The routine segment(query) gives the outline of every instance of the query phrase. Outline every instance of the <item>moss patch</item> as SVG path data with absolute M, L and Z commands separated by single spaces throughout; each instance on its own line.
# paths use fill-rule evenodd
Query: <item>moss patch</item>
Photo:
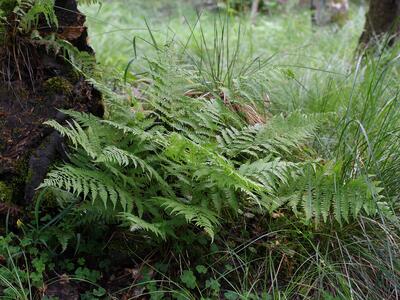
M 67 95 L 71 95 L 73 91 L 73 85 L 66 79 L 62 77 L 58 76 L 57 77 L 53 77 L 44 82 L 44 89 L 46 93 L 46 94 L 50 95 L 59 94 Z
M 0 181 L 0 202 L 10 202 L 12 198 L 13 194 L 12 188 L 4 182 L 2 181 Z

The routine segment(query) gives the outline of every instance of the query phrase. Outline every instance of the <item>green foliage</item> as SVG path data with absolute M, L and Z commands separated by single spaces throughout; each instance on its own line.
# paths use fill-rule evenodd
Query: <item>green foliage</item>
M 127 225 L 129 225 L 131 231 L 139 230 L 143 230 L 151 232 L 157 236 L 160 237 L 165 238 L 165 232 L 160 229 L 160 224 L 152 224 L 147 222 L 140 218 L 129 213 L 123 213 L 122 212 L 121 217 Z
M 80 51 L 69 42 L 58 37 L 56 33 L 59 25 L 55 11 L 55 4 L 54 0 L 20 0 L 16 1 L 10 0 L 3 0 L 0 5 L 0 44 L 11 53 L 16 64 L 22 64 L 16 68 L 19 69 L 23 65 L 30 70 L 30 64 L 26 58 L 21 56 L 22 51 L 12 50 L 15 46 L 19 47 L 23 46 L 32 45 L 36 47 L 44 47 L 46 51 L 54 55 L 58 55 L 62 57 L 70 63 L 74 67 L 76 71 L 88 77 L 95 77 L 97 71 L 95 60 L 93 55 L 84 51 Z M 67 94 L 71 94 L 71 87 L 67 84 L 59 77 L 55 77 L 46 82 L 46 88 L 48 93 L 63 92 Z M 95 3 L 98 1 L 83 1 L 86 3 Z
M 217 138 L 219 142 L 221 150 L 230 157 L 235 158 L 242 156 L 252 156 L 256 158 L 261 157 L 267 153 L 277 157 L 281 157 L 286 153 L 291 156 L 296 149 L 301 149 L 304 144 L 314 133 L 317 127 L 318 121 L 318 117 L 310 115 L 305 115 L 299 112 L 295 112 L 288 116 L 278 115 L 269 120 L 267 124 L 262 126 L 258 124 L 254 126 L 248 126 L 238 130 L 234 127 L 223 130 Z
M 37 28 L 39 21 L 42 16 L 44 17 L 48 26 L 58 26 L 57 18 L 55 14 L 54 7 L 54 0 L 22 0 L 18 2 L 17 6 L 14 7 L 13 12 L 19 20 L 19 29 L 24 33 L 28 33 L 32 30 Z
M 373 216 L 379 213 L 383 214 L 389 219 L 392 211 L 387 207 L 388 203 L 383 200 L 382 189 L 377 182 L 367 177 L 361 177 L 354 179 L 347 179 L 344 183 L 341 178 L 341 173 L 342 169 L 340 165 L 326 165 L 324 166 L 318 166 L 316 170 L 310 166 L 297 180 L 296 182 L 292 182 L 289 188 L 293 194 L 278 199 L 276 205 L 280 206 L 287 202 L 296 213 L 300 206 L 303 210 L 306 221 L 313 219 L 317 225 L 320 221 L 327 222 L 329 217 L 333 216 L 340 225 L 344 222 L 349 223 L 351 218 L 357 219 L 361 211 L 368 216 Z
M 321 157 L 317 150 L 312 146 L 321 123 L 330 121 L 335 115 L 328 113 L 306 114 L 299 111 L 272 116 L 264 123 L 249 126 L 240 111 L 231 108 L 217 96 L 207 99 L 186 96 L 186 91 L 198 88 L 198 72 L 189 66 L 177 66 L 174 60 L 168 60 L 170 49 L 160 50 L 160 59 L 148 59 L 149 73 L 153 81 L 145 86 L 144 102 L 134 102 L 132 111 L 126 107 L 123 99 L 103 86 L 99 86 L 111 108 L 109 120 L 101 120 L 93 116 L 69 111 L 62 112 L 73 118 L 62 125 L 54 121 L 45 122 L 69 139 L 72 148 L 76 150 L 70 163 L 55 168 L 41 186 L 62 189 L 91 204 L 92 208 L 84 212 L 82 222 L 87 217 L 92 220 L 94 211 L 104 217 L 107 213 L 111 222 L 119 220 L 133 231 L 144 230 L 164 239 L 168 236 L 172 237 L 185 221 L 203 230 L 213 239 L 220 220 L 228 214 L 238 215 L 238 211 L 256 207 L 271 214 L 282 209 L 287 210 L 297 218 L 317 228 L 323 223 L 329 223 L 336 219 L 337 224 L 351 223 L 362 215 L 373 217 L 379 215 L 391 218 L 393 211 L 389 202 L 382 192 L 381 182 L 370 174 L 348 172 L 347 166 L 342 159 Z
M 194 274 L 191 270 L 185 270 L 181 273 L 183 274 L 180 276 L 181 281 L 190 289 L 192 289 L 196 288 L 196 278 Z
M 73 147 L 79 150 L 73 160 L 76 163 L 59 167 L 51 172 L 41 187 L 55 187 L 89 199 L 93 205 L 103 204 L 105 209 L 114 209 L 116 216 L 120 212 L 127 212 L 119 216 L 126 218 L 131 228 L 148 230 L 162 237 L 166 236 L 157 220 L 166 213 L 175 219 L 180 216 L 204 230 L 213 238 L 215 227 L 218 223 L 217 216 L 227 209 L 235 211 L 250 200 L 250 205 L 259 205 L 266 206 L 272 198 L 267 196 L 279 185 L 286 181 L 283 168 L 301 168 L 301 164 L 281 161 L 280 168 L 276 168 L 277 157 L 270 155 L 284 149 L 289 154 L 302 148 L 305 140 L 311 136 L 317 122 L 309 123 L 302 119 L 304 127 L 297 128 L 298 123 L 291 120 L 301 118 L 297 113 L 289 117 L 287 124 L 297 130 L 286 136 L 282 132 L 283 117 L 279 117 L 268 125 L 258 125 L 263 129 L 253 136 L 253 142 L 248 138 L 242 138 L 246 145 L 229 143 L 222 118 L 237 119 L 235 112 L 226 110 L 222 116 L 214 112 L 222 108 L 219 100 L 203 101 L 166 94 L 163 100 L 158 97 L 158 91 L 166 87 L 160 82 L 151 87 L 156 92 L 148 91 L 151 98 L 147 104 L 155 110 L 141 117 L 139 112 L 133 122 L 128 115 L 122 117 L 130 121 L 129 127 L 125 122 L 103 121 L 88 115 L 63 111 L 76 119 L 67 122 L 66 128 L 53 120 L 46 123 L 58 130 L 62 135 L 68 137 Z M 259 151 L 260 159 L 249 165 L 249 160 L 244 155 L 244 165 L 220 154 L 231 153 L 232 148 L 241 150 L 236 155 Z M 268 170 L 259 170 L 260 176 L 267 176 L 265 172 L 269 172 L 271 182 L 255 180 L 254 173 L 249 174 L 249 169 L 258 164 L 267 163 Z M 219 132 L 226 137 L 224 143 L 218 143 L 212 132 Z M 170 107 L 165 105 L 167 97 L 178 99 Z M 204 124 L 202 130 L 196 130 L 197 124 Z M 154 220 L 156 227 L 150 225 L 149 220 Z M 203 121 L 191 122 L 192 117 Z M 189 102 L 194 104 L 187 112 Z M 275 151 L 268 143 L 276 145 Z M 174 222 L 169 222 L 169 226 L 173 226 Z M 163 123 L 158 122 L 156 118 L 160 119 Z M 246 126 L 242 120 L 242 126 Z
M 23 34 L 29 34 L 36 29 L 42 17 L 46 22 L 48 26 L 58 26 L 58 21 L 54 9 L 54 0 L 21 0 L 17 1 L 11 0 L 6 0 L 1 2 L 0 11 L 0 27 L 10 25 L 9 18 L 13 17 L 13 26 Z
M 182 18 L 172 19 L 168 28 L 177 33 L 173 41 L 161 39 L 163 31 L 149 29 L 150 25 L 167 20 L 153 9 L 146 29 L 133 39 L 135 56 L 119 82 L 107 74 L 104 83 L 89 79 L 103 94 L 107 107 L 106 119 L 71 111 L 61 111 L 69 117 L 65 123 L 50 121 L 45 123 L 60 132 L 68 141 L 69 159 L 54 167 L 41 187 L 43 195 L 38 198 L 31 222 L 19 220 L 16 230 L 25 231 L 24 247 L 18 246 L 18 272 L 13 271 L 12 261 L 7 256 L 6 277 L 21 295 L 28 295 L 28 281 L 39 287 L 51 280 L 53 274 L 70 274 L 79 281 L 104 282 L 111 286 L 113 277 L 128 279 L 112 297 L 150 297 L 154 299 L 389 299 L 399 293 L 400 239 L 398 216 L 399 210 L 399 154 L 398 48 L 377 58 L 364 58 L 354 69 L 352 48 L 361 30 L 361 12 L 352 25 L 343 29 L 323 28 L 311 31 L 309 14 L 295 14 L 289 18 L 273 15 L 251 26 L 232 17 L 228 26 L 224 15 L 213 23 L 209 14 L 192 18 L 196 26 L 182 25 Z M 128 61 L 129 49 L 122 44 L 123 33 L 112 35 L 93 35 L 101 61 L 115 64 Z M 59 41 L 47 39 L 47 45 L 64 52 L 84 75 L 93 60 L 74 58 L 75 49 L 65 45 L 60 48 Z M 138 22 L 136 18 L 131 18 L 124 5 L 113 1 L 105 6 L 107 19 L 124 11 L 117 22 Z M 109 296 L 102 288 L 89 285 L 81 295 L 81 299 L 96 299 Z M 89 17 L 97 33 L 116 30 L 105 25 L 100 30 Z M 24 266 L 22 250 L 27 254 L 29 268 Z M 270 57 L 253 59 L 253 53 Z M 162 5 L 156 1 L 138 5 Z M 9 248 L 18 243 L 7 242 Z M 15 280 L 18 273 L 22 281 Z

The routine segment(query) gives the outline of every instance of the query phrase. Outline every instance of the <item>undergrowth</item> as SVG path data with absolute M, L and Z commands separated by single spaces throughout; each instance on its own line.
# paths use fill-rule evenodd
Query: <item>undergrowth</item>
M 55 166 L 41 186 L 30 221 L 19 221 L 20 240 L 11 233 L 1 239 L 0 246 L 4 251 L 0 280 L 9 299 L 31 299 L 44 295 L 57 281 L 80 283 L 82 299 L 131 299 L 142 296 L 160 299 L 394 299 L 400 298 L 399 199 L 398 168 L 400 164 L 398 78 L 399 63 L 395 48 L 377 55 L 354 58 L 350 45 L 354 45 L 356 25 L 350 23 L 343 28 L 325 28 L 313 34 L 306 25 L 287 37 L 288 23 L 305 24 L 306 13 L 288 21 L 277 21 L 279 29 L 266 40 L 274 41 L 270 47 L 257 33 L 273 27 L 271 21 L 261 17 L 253 28 L 247 22 L 231 25 L 237 18 L 221 14 L 196 16 L 193 23 L 186 19 L 186 32 L 163 42 L 145 21 L 146 37 L 133 38 L 133 57 L 118 80 L 88 78 L 102 92 L 107 109 L 106 119 L 72 111 L 61 111 L 69 117 L 64 125 L 50 119 L 46 124 L 61 133 L 69 143 L 68 159 Z M 310 51 L 307 55 L 275 51 L 283 46 L 302 41 L 310 34 L 321 36 L 321 43 L 295 51 Z M 146 40 L 147 55 L 138 55 L 137 43 Z M 345 36 L 343 44 L 336 42 Z

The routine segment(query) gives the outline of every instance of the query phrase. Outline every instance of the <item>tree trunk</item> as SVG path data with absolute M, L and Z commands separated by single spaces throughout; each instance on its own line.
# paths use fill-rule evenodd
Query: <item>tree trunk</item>
M 37 187 L 44 178 L 51 164 L 62 157 L 63 151 L 62 137 L 54 131 L 43 126 L 43 122 L 49 119 L 65 120 L 64 115 L 57 109 L 72 109 L 80 111 L 90 112 L 98 116 L 103 116 L 103 108 L 100 93 L 87 83 L 82 75 L 74 70 L 61 51 L 57 52 L 57 47 L 67 44 L 84 53 L 94 55 L 92 50 L 87 43 L 87 30 L 84 25 L 85 17 L 78 11 L 76 0 L 55 0 L 54 11 L 58 21 L 58 26 L 51 26 L 42 14 L 37 21 L 28 31 L 22 32 L 19 17 L 12 8 L 7 16 L 7 22 L 3 23 L 3 37 L 0 36 L 0 213 L 6 211 L 17 212 L 15 205 L 27 205 L 32 201 Z M 23 13 L 29 12 L 29 8 L 22 8 Z M 42 38 L 31 38 L 38 35 Z
M 387 33 L 394 35 L 388 39 L 389 45 L 393 44 L 396 37 L 400 31 L 399 21 L 400 11 L 400 0 L 370 0 L 369 6 L 369 10 L 366 16 L 366 20 L 363 33 L 362 34 L 359 42 L 361 48 L 369 47 L 379 41 L 382 36 Z
M 251 17 L 250 15 L 251 22 L 253 25 L 256 21 L 256 19 L 258 12 L 260 1 L 261 0 L 253 0 L 251 10 Z

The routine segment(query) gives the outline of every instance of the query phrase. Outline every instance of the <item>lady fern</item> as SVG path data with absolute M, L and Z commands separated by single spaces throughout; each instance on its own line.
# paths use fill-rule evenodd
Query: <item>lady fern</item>
M 366 176 L 362 176 L 355 178 L 344 180 L 340 177 L 341 165 L 335 165 L 329 164 L 325 165 L 318 164 L 304 168 L 302 176 L 298 176 L 296 180 L 290 182 L 289 190 L 287 195 L 283 197 L 280 206 L 290 202 L 290 206 L 297 214 L 301 211 L 305 221 L 312 221 L 317 225 L 323 222 L 327 222 L 332 217 L 341 225 L 359 217 L 362 212 L 366 215 L 373 216 L 379 213 L 384 215 L 390 218 L 391 213 L 381 193 L 382 189 L 377 182 Z
M 389 212 L 387 204 L 381 194 L 380 185 L 370 177 L 357 174 L 349 176 L 342 167 L 343 163 L 332 158 L 323 159 L 313 147 L 314 137 L 325 115 L 309 115 L 298 111 L 274 116 L 264 123 L 249 126 L 239 111 L 233 109 L 217 96 L 209 97 L 189 97 L 187 91 L 192 89 L 195 82 L 190 76 L 197 76 L 192 70 L 182 69 L 162 61 L 150 62 L 149 73 L 152 79 L 144 87 L 144 98 L 129 107 L 123 99 L 112 91 L 100 85 L 110 109 L 109 119 L 104 120 L 82 113 L 62 111 L 71 118 L 64 125 L 53 121 L 45 122 L 67 138 L 75 152 L 70 162 L 53 170 L 41 187 L 56 187 L 67 191 L 97 207 L 102 203 L 104 209 L 113 212 L 114 218 L 134 230 L 144 230 L 164 239 L 186 223 L 190 223 L 203 230 L 212 238 L 221 219 L 227 215 L 235 215 L 249 207 L 271 213 L 282 208 L 306 223 L 320 224 L 333 221 L 342 224 L 356 218 L 362 213 L 371 216 L 381 212 Z
M 222 151 L 232 158 L 239 156 L 251 156 L 255 158 L 259 158 L 266 155 L 285 156 L 285 154 L 291 155 L 295 151 L 302 148 L 305 142 L 312 137 L 317 128 L 318 120 L 316 116 L 310 116 L 296 112 L 285 117 L 281 115 L 275 116 L 265 125 L 260 124 L 243 127 L 240 131 L 236 128 L 232 127 L 224 129 L 217 137 Z
M 33 29 L 37 28 L 40 18 L 43 16 L 48 26 L 58 26 L 58 22 L 57 18 L 55 14 L 54 5 L 54 0 L 20 0 L 17 5 L 14 9 L 14 13 L 18 16 L 19 20 L 19 26 L 22 32 L 27 33 Z

